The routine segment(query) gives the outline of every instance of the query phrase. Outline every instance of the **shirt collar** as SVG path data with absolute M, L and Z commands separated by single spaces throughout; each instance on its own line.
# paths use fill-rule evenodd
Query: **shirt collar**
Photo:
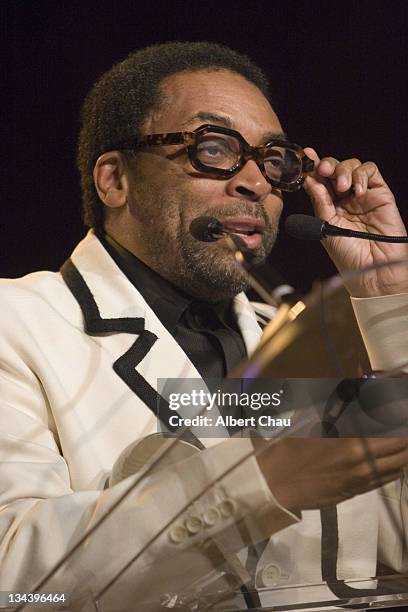
M 196 300 L 165 279 L 157 273 L 106 233 L 99 233 L 98 238 L 119 267 L 140 293 L 170 333 L 174 332 L 184 313 Z M 236 322 L 232 321 L 231 300 L 225 300 L 214 304 L 201 301 L 200 303 L 212 309 L 217 315 L 224 326 L 236 329 Z
M 126 249 L 107 234 L 99 233 L 98 237 L 105 248 L 128 279 L 135 286 L 152 309 L 170 333 L 174 331 L 183 314 L 193 301 L 192 297 L 188 295 L 165 279 L 145 264 L 132 253 Z

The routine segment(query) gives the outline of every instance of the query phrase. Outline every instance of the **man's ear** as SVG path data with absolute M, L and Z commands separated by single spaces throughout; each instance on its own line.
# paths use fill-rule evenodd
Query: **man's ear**
M 117 151 L 113 151 L 102 154 L 97 160 L 93 172 L 93 176 L 95 187 L 99 197 L 104 204 L 111 208 L 118 208 L 125 205 L 127 202 L 129 183 L 126 171 L 126 163 L 122 155 Z

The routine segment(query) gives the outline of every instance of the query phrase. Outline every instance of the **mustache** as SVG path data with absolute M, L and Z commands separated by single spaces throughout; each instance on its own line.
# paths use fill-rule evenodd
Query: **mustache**
M 270 230 L 272 226 L 271 221 L 264 207 L 258 203 L 248 202 L 241 202 L 233 203 L 226 206 L 214 206 L 207 209 L 204 214 L 207 216 L 215 217 L 216 219 L 241 216 L 249 216 L 257 219 L 261 219 L 264 221 L 266 230 Z

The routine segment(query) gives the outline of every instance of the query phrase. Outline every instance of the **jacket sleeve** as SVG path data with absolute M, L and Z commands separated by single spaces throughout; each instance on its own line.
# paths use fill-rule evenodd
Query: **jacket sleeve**
M 373 370 L 392 370 L 400 367 L 404 372 L 408 372 L 408 293 L 365 298 L 352 298 L 352 304 L 357 320 L 370 360 Z
M 137 599 L 139 604 L 163 593 L 181 591 L 223 565 L 225 555 L 264 539 L 298 520 L 274 499 L 253 456 L 221 479 L 222 474 L 252 451 L 250 440 L 227 440 L 157 474 L 147 477 L 132 489 L 137 477 L 132 476 L 109 489 L 73 491 L 71 487 L 69 467 L 60 452 L 50 404 L 27 350 L 23 332 L 17 334 L 6 324 L 0 348 L 0 591 L 29 591 L 46 575 L 68 550 L 118 502 L 128 488 L 132 490 L 98 529 L 40 590 L 50 592 L 63 592 L 79 601 L 95 596 L 111 578 L 128 564 L 130 568 L 106 595 L 123 601 Z M 220 477 L 215 487 L 210 485 Z
M 393 295 L 370 298 L 352 298 L 353 307 L 367 348 L 373 369 L 387 371 L 398 369 L 408 374 L 408 294 Z M 379 490 L 379 561 L 398 572 L 408 572 L 408 466 L 401 476 L 400 480 L 390 483 Z

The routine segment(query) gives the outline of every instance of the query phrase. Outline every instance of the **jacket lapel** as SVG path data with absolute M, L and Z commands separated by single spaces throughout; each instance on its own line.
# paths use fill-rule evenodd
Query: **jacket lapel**
M 84 318 L 84 330 L 102 344 L 108 334 L 110 347 L 114 346 L 115 357 L 112 367 L 116 373 L 156 416 L 159 408 L 167 423 L 171 413 L 167 401 L 158 393 L 158 385 L 170 379 L 199 379 L 201 388 L 206 389 L 200 375 L 190 360 L 176 341 L 163 325 L 135 287 L 126 277 L 109 255 L 91 230 L 84 240 L 76 247 L 71 257 L 61 268 L 61 273 L 65 281 L 81 308 Z M 247 298 L 242 294 L 236 298 L 234 306 L 247 350 L 253 351 L 261 332 Z M 182 407 L 178 412 L 181 416 L 194 417 L 194 413 L 189 406 L 184 412 Z M 206 447 L 218 443 L 217 439 L 205 440 Z M 227 430 L 216 429 L 218 433 L 228 436 Z M 215 419 L 220 413 L 212 411 Z M 197 408 L 195 412 L 200 412 L 202 408 Z

